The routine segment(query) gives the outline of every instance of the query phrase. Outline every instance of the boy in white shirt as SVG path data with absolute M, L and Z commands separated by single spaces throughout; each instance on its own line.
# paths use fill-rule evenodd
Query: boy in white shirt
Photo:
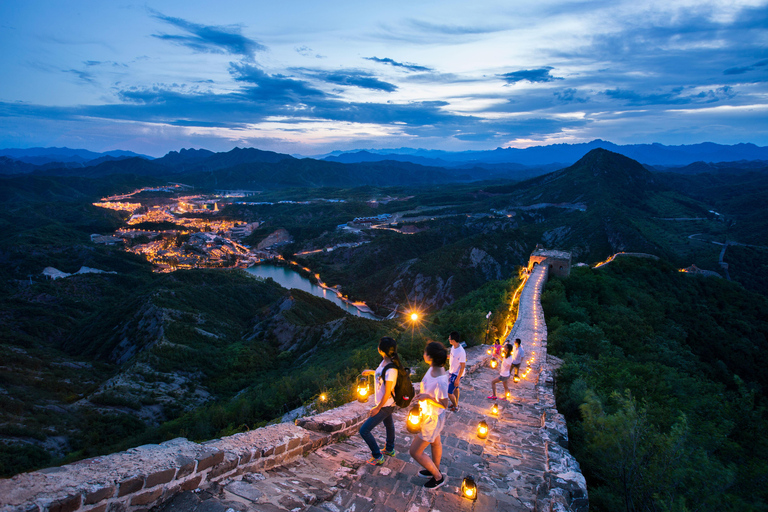
M 460 392 L 460 382 L 465 372 L 466 362 L 466 353 L 459 341 L 459 333 L 454 331 L 449 334 L 449 341 L 452 347 L 450 352 L 449 367 L 449 386 L 448 391 L 452 406 L 451 409 L 454 412 L 458 411 L 458 403 Z

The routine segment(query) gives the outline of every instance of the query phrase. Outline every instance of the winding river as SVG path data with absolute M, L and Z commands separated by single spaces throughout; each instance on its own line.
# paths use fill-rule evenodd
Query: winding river
M 350 314 L 376 320 L 381 319 L 372 314 L 361 310 L 353 304 L 338 297 L 334 291 L 321 287 L 295 271 L 285 267 L 267 264 L 260 264 L 248 268 L 246 271 L 255 276 L 266 279 L 270 278 L 283 287 L 289 289 L 296 288 L 310 293 L 314 295 L 331 301 L 346 311 Z

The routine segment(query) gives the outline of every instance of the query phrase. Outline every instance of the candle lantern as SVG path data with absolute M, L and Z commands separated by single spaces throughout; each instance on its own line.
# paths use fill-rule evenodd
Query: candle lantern
M 483 419 L 478 425 L 477 430 L 477 434 L 478 438 L 483 439 L 487 438 L 489 432 L 489 428 L 487 424 Z
M 361 376 L 358 378 L 357 389 L 357 395 L 358 401 L 362 403 L 367 402 L 370 392 L 369 380 L 367 376 Z
M 494 403 L 491 409 L 492 414 L 497 415 L 498 415 L 499 411 L 499 409 L 498 405 Z
M 519 383 L 520 379 L 518 375 L 515 375 L 513 379 L 514 384 L 515 383 Z
M 419 405 L 415 404 L 409 411 L 406 421 L 407 431 L 411 433 L 416 433 L 420 432 L 421 428 L 421 411 Z
M 492 358 L 490 362 L 490 366 L 492 369 L 496 369 L 498 365 L 498 361 L 496 358 Z
M 325 393 L 321 393 L 319 396 L 319 400 L 322 402 L 326 402 L 327 400 L 327 394 Z
M 470 476 L 468 476 L 463 479 L 461 486 L 461 492 L 462 496 L 475 502 L 477 499 L 478 490 L 473 478 Z

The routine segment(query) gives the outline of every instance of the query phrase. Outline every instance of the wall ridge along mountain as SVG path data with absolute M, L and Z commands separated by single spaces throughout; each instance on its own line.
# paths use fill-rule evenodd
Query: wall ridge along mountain
M 444 452 L 441 467 L 449 482 L 436 491 L 427 491 L 417 473 L 421 468 L 407 455 L 412 435 L 404 431 L 404 409 L 396 414 L 397 436 L 396 457 L 388 457 L 384 466 L 367 466 L 368 449 L 356 433 L 371 404 L 356 402 L 291 423 L 273 425 L 200 444 L 181 438 L 0 480 L 0 512 L 119 512 L 156 510 L 169 512 L 196 511 L 205 503 L 205 510 L 249 510 L 331 512 L 343 510 L 391 512 L 441 510 L 588 511 L 586 483 L 574 458 L 567 451 L 568 434 L 564 419 L 556 410 L 553 383 L 557 359 L 546 355 L 546 327 L 539 299 L 549 271 L 546 265 L 535 265 L 521 294 L 518 316 L 508 338 L 520 337 L 528 350 L 524 379 L 511 386 L 511 401 L 499 401 L 499 415 L 490 413 L 491 401 L 485 398 L 498 371 L 489 369 L 485 346 L 468 348 L 468 374 L 463 381 L 460 411 L 448 415 L 443 435 Z M 463 476 L 473 476 L 479 487 L 478 500 L 473 502 L 458 495 Z M 477 439 L 476 426 L 484 418 L 491 430 L 487 439 Z

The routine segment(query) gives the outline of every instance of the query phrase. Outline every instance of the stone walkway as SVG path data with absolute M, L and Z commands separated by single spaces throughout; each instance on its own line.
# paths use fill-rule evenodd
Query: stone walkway
M 463 380 L 459 412 L 449 414 L 443 433 L 443 453 L 441 468 L 449 480 L 440 489 L 430 491 L 422 488 L 426 480 L 416 475 L 421 468 L 408 454 L 412 436 L 405 429 L 405 409 L 395 415 L 397 430 L 396 457 L 387 457 L 385 464 L 377 467 L 365 463 L 371 454 L 358 434 L 320 448 L 287 465 L 218 482 L 205 489 L 181 493 L 161 507 L 162 512 L 302 511 L 313 512 L 412 512 L 473 510 L 480 511 L 588 510 L 586 487 L 576 462 L 567 451 L 567 432 L 564 421 L 555 409 L 552 387 L 552 366 L 556 361 L 546 356 L 546 328 L 539 300 L 541 290 L 547 278 L 545 266 L 538 266 L 521 293 L 520 313 L 508 339 L 521 338 L 527 351 L 527 366 L 521 367 L 522 380 L 516 384 L 510 383 L 510 400 L 497 400 L 499 415 L 491 415 L 490 382 L 499 372 L 488 367 L 488 356 L 482 346 L 468 349 L 468 373 Z M 479 497 L 475 502 L 460 497 L 459 489 L 464 476 L 472 476 L 479 486 Z M 476 428 L 481 419 L 490 425 L 490 433 L 484 441 L 477 437 Z M 383 447 L 384 430 L 381 425 L 374 432 Z M 498 395 L 503 393 L 502 386 L 497 385 Z

